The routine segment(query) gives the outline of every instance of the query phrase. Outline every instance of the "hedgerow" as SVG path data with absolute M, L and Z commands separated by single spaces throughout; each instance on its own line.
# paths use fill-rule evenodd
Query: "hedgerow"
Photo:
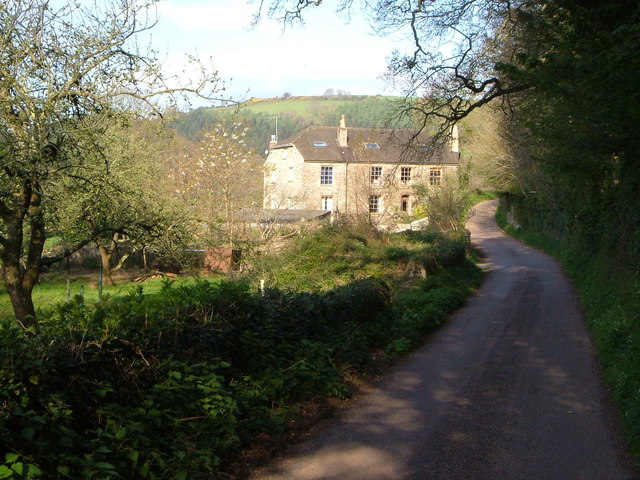
M 359 278 L 324 291 L 310 292 L 268 288 L 260 292 L 241 281 L 201 282 L 178 286 L 167 280 L 160 293 L 146 296 L 141 288 L 127 295 L 88 305 L 80 295 L 41 317 L 38 335 L 27 336 L 9 323 L 0 324 L 0 478 L 173 479 L 210 479 L 219 477 L 240 449 L 251 444 L 258 436 L 282 434 L 301 403 L 317 397 L 349 395 L 349 378 L 375 366 L 376 362 L 399 355 L 420 341 L 422 334 L 444 322 L 448 312 L 460 305 L 478 278 L 477 270 L 462 257 L 457 264 L 434 273 L 405 290 L 391 284 L 387 276 Z M 389 262 L 383 247 L 376 247 L 380 261 Z M 417 243 L 420 248 L 433 249 L 433 245 Z

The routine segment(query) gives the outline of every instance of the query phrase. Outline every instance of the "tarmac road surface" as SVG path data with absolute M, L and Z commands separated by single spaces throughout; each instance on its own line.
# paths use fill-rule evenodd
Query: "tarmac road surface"
M 607 480 L 629 480 L 640 477 L 631 467 L 608 394 L 600 381 L 600 371 L 572 287 L 554 259 L 503 234 L 493 219 L 497 201 L 488 201 L 475 206 L 475 214 L 468 223 L 474 245 L 484 253 L 488 272 L 482 288 L 444 327 L 428 337 L 425 344 L 402 361 L 351 405 L 296 447 L 252 477 L 256 480 Z

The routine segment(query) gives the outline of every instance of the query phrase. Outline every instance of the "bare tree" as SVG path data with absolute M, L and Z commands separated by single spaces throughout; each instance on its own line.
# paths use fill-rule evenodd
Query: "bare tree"
M 197 165 L 197 173 L 201 199 L 205 201 L 205 216 L 209 225 L 223 223 L 222 231 L 230 247 L 234 248 L 238 237 L 237 224 L 237 215 L 239 210 L 252 204 L 258 199 L 262 176 L 257 164 L 258 158 L 245 143 L 246 128 L 240 123 L 234 122 L 216 124 L 203 135 Z M 222 222 L 216 220 L 221 216 Z
M 84 158 L 100 154 L 100 139 L 114 123 L 128 121 L 132 116 L 161 114 L 161 104 L 176 102 L 178 94 L 192 94 L 211 98 L 217 87 L 217 76 L 201 68 L 202 75 L 189 84 L 181 84 L 163 76 L 160 64 L 152 51 L 141 52 L 136 43 L 137 36 L 155 25 L 154 1 L 110 0 L 87 6 L 85 2 L 52 3 L 44 0 L 9 0 L 0 7 L 0 154 L 3 163 L 0 172 L 0 246 L 1 276 L 9 294 L 18 323 L 25 328 L 36 326 L 35 311 L 31 294 L 43 268 L 93 240 L 85 237 L 56 257 L 43 257 L 47 224 L 56 205 L 49 193 L 56 184 L 73 179 L 85 179 L 90 174 L 83 166 Z M 103 157 L 102 171 L 108 171 L 110 159 Z

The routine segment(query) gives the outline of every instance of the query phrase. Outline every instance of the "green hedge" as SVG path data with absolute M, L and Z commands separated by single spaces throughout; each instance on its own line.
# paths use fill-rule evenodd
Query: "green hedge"
M 458 254 L 447 256 L 448 269 L 439 266 L 425 279 L 417 281 L 407 291 L 377 278 L 361 278 L 322 292 L 290 292 L 274 289 L 257 292 L 243 282 L 207 282 L 179 285 L 167 281 L 159 293 L 145 295 L 141 288 L 129 294 L 90 305 L 79 296 L 40 319 L 38 335 L 28 337 L 10 323 L 0 324 L 0 478 L 145 479 L 218 479 L 239 450 L 261 436 L 282 434 L 301 402 L 317 397 L 349 395 L 349 379 L 403 353 L 420 341 L 423 334 L 441 324 L 452 309 L 459 307 L 479 279 L 478 269 Z M 447 243 L 447 251 L 458 251 Z
M 620 414 L 628 445 L 638 464 L 640 465 L 640 374 L 640 279 L 638 275 L 637 255 L 620 255 L 611 239 L 612 232 L 603 233 L 600 240 L 594 240 L 592 231 L 585 233 L 584 229 L 563 230 L 566 220 L 556 217 L 560 214 L 536 199 L 526 199 L 512 195 L 502 200 L 497 216 L 498 221 L 507 232 L 533 245 L 542 248 L 560 260 L 578 290 L 581 305 L 587 317 L 588 325 L 598 350 L 606 382 L 613 394 L 614 400 Z M 525 227 L 517 231 L 506 224 L 506 209 L 522 213 L 516 217 Z

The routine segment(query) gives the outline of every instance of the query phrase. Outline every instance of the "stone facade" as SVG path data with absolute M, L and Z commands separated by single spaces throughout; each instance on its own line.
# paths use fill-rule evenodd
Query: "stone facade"
M 413 213 L 413 187 L 418 184 L 436 187 L 448 176 L 456 173 L 458 168 L 457 135 L 454 134 L 449 148 L 434 150 L 425 137 L 413 138 L 410 132 L 402 131 L 347 128 L 343 117 L 340 127 L 310 127 L 281 143 L 272 143 L 269 154 L 265 162 L 263 208 L 268 209 L 311 209 L 329 210 L 335 214 L 358 215 L 367 214 L 380 223 L 387 223 Z

